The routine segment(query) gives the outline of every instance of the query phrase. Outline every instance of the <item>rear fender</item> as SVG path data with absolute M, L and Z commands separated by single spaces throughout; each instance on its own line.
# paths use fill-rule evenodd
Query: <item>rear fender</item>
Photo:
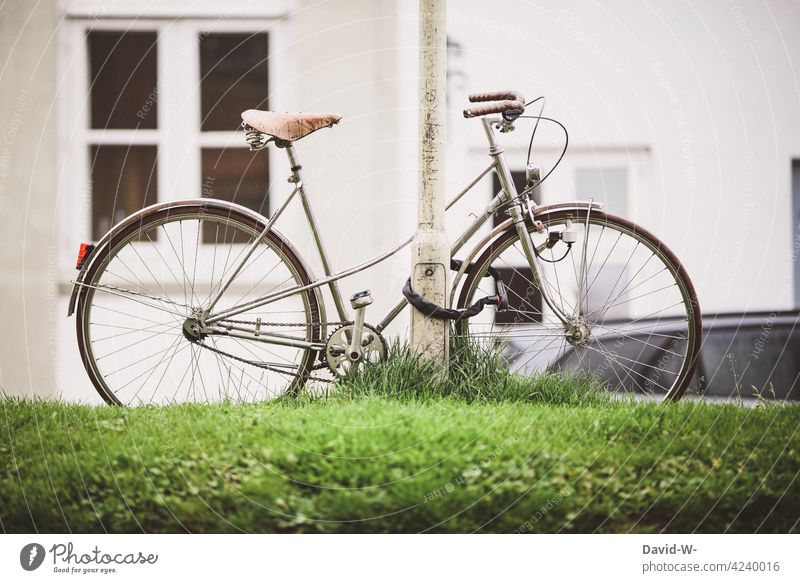
M 88 288 L 82 283 L 86 273 L 93 264 L 110 251 L 109 245 L 114 236 L 132 224 L 140 220 L 146 215 L 166 208 L 170 208 L 179 211 L 184 208 L 201 205 L 205 208 L 215 208 L 228 209 L 234 212 L 245 214 L 265 225 L 268 221 L 264 216 L 238 204 L 214 199 L 185 199 L 176 201 L 158 203 L 137 211 L 116 225 L 97 242 L 92 252 L 85 260 L 74 282 L 68 307 L 67 317 L 73 316 L 78 301 Z M 272 229 L 273 233 L 280 238 L 285 246 L 298 258 L 311 281 L 317 280 L 314 273 L 289 241 L 278 232 Z M 322 321 L 326 322 L 325 305 L 319 288 L 315 288 L 314 292 L 317 296 Z

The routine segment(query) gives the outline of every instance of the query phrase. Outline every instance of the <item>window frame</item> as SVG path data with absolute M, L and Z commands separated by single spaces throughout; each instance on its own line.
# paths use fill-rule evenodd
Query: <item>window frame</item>
M 268 97 L 271 109 L 284 109 L 281 92 L 273 89 L 291 66 L 285 53 L 275 59 L 275 47 L 285 46 L 286 27 L 281 6 L 274 6 L 269 17 L 265 12 L 258 18 L 248 18 L 196 11 L 196 17 L 168 19 L 161 16 L 126 18 L 103 12 L 101 18 L 91 16 L 91 2 L 79 2 L 76 9 L 63 23 L 59 36 L 57 120 L 58 147 L 57 250 L 55 259 L 60 289 L 65 294 L 73 277 L 75 254 L 80 242 L 92 240 L 92 214 L 91 145 L 153 145 L 157 147 L 157 202 L 203 197 L 202 148 L 248 148 L 240 131 L 201 131 L 200 74 L 200 37 L 202 33 L 265 33 L 269 35 L 270 56 Z M 156 33 L 158 105 L 156 129 L 90 129 L 91 100 L 88 33 L 92 30 L 129 31 L 152 31 Z M 270 190 L 284 160 L 280 156 L 270 155 L 268 165 Z
M 652 179 L 652 162 L 651 149 L 647 146 L 613 147 L 594 147 L 571 143 L 567 152 L 559 164 L 558 168 L 547 178 L 541 189 L 541 205 L 547 205 L 586 199 L 576 195 L 575 169 L 597 169 L 610 168 L 627 170 L 627 207 L 625 218 L 636 221 L 635 217 L 640 216 L 645 220 L 650 217 L 645 216 L 655 185 Z M 562 145 L 545 144 L 534 148 L 531 163 L 540 165 L 544 174 L 550 171 L 552 164 L 561 154 Z M 504 153 L 509 169 L 513 172 L 525 172 L 527 142 L 507 145 Z M 471 147 L 469 152 L 473 161 L 476 155 L 486 156 L 486 147 Z

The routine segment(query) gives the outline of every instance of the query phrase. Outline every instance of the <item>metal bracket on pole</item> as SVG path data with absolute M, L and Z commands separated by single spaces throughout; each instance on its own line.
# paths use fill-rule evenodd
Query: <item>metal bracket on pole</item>
M 446 0 L 419 0 L 420 11 L 419 152 L 418 225 L 412 248 L 412 288 L 427 301 L 446 307 L 449 299 L 448 288 L 450 256 L 450 247 L 445 230 L 444 165 L 445 81 L 446 55 Z M 411 345 L 413 350 L 447 366 L 449 322 L 433 319 L 416 309 L 412 309 L 411 326 Z

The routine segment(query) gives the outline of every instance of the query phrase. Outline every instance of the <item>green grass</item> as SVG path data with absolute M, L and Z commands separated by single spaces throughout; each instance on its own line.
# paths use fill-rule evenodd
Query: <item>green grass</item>
M 665 405 L 610 401 L 597 387 L 556 375 L 527 380 L 501 371 L 486 358 L 465 358 L 446 381 L 401 349 L 391 361 L 336 389 L 326 398 L 304 398 L 249 405 L 184 405 L 128 409 L 13 400 L 0 400 L 0 519 L 4 532 L 78 532 L 473 532 L 653 532 L 788 532 L 799 530 L 800 409 L 788 406 L 762 406 L 750 409 L 690 402 Z

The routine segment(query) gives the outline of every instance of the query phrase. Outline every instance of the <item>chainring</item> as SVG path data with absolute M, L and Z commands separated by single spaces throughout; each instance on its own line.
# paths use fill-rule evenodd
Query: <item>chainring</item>
M 388 353 L 387 342 L 377 329 L 365 323 L 362 339 L 362 357 L 358 362 L 354 363 L 349 359 L 347 354 L 349 346 L 348 333 L 354 329 L 354 324 L 350 322 L 339 327 L 330 334 L 325 346 L 325 359 L 330 370 L 339 378 L 346 378 L 352 371 L 356 370 L 360 363 L 373 364 L 380 362 L 386 359 Z

